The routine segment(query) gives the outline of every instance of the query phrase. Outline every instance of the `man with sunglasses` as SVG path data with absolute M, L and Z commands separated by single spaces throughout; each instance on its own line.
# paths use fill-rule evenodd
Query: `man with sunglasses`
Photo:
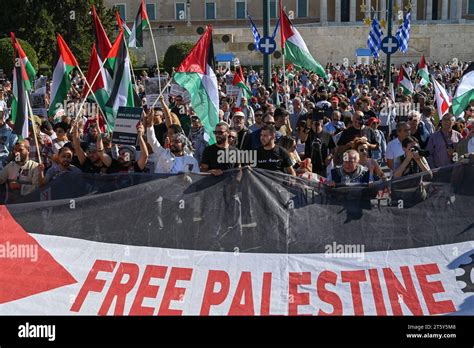
M 253 132 L 259 129 L 263 126 L 263 117 L 264 113 L 262 109 L 257 109 L 254 114 L 255 118 L 255 123 L 251 126 L 249 128 L 250 131 Z
M 191 131 L 189 135 L 189 140 L 191 141 L 194 152 L 194 157 L 197 161 L 200 166 L 200 162 L 201 163 L 204 150 L 208 145 L 209 139 L 209 135 L 206 133 L 201 121 L 198 116 L 194 115 L 191 118 Z
M 97 139 L 97 143 L 83 143 L 81 147 L 78 125 L 74 122 L 72 129 L 73 145 L 75 156 L 71 163 L 80 169 L 85 173 L 106 173 L 112 161 L 111 157 L 105 153 L 105 151 L 101 135 Z
M 216 139 L 216 143 L 209 146 L 204 150 L 200 168 L 201 168 L 201 172 L 208 172 L 216 176 L 222 175 L 224 171 L 237 167 L 238 167 L 238 163 L 232 163 L 221 160 L 227 156 L 222 156 L 222 152 L 238 152 L 237 148 L 229 145 L 229 125 L 225 122 L 221 122 L 216 125 L 214 133 Z M 238 159 L 238 156 L 234 157 Z

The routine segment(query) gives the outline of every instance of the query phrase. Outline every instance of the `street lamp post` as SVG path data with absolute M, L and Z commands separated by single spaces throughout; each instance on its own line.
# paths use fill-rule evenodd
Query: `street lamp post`
M 269 0 L 263 0 L 263 36 L 268 38 L 270 30 L 270 13 Z M 271 58 L 269 54 L 263 54 L 264 79 L 264 83 L 267 88 L 271 86 Z
M 191 18 L 190 7 L 191 3 L 190 0 L 187 0 L 186 5 L 186 13 L 187 21 L 187 25 L 189 28 L 192 24 L 191 23 Z
M 388 14 L 387 12 L 388 26 L 387 31 L 388 31 L 387 35 L 390 36 L 392 35 L 392 17 L 393 13 L 392 4 L 392 0 L 388 0 Z M 391 54 L 387 54 L 387 60 L 386 65 L 387 63 L 386 72 L 386 84 L 388 87 L 391 81 Z

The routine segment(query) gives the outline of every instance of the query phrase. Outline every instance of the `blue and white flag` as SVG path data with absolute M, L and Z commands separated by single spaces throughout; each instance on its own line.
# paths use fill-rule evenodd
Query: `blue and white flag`
M 375 59 L 378 59 L 379 55 L 379 50 L 380 52 L 382 42 L 383 34 L 382 28 L 379 22 L 376 18 L 374 18 L 368 38 L 368 42 L 367 43 L 370 50 Z
M 254 23 L 249 14 L 247 14 L 247 16 L 250 22 L 253 35 L 254 36 L 255 50 L 258 51 L 259 49 L 260 35 L 257 28 Z
M 278 20 L 275 27 L 272 37 L 274 39 L 275 39 L 280 23 L 280 19 L 278 19 Z
M 400 50 L 405 54 L 408 50 L 410 34 L 411 29 L 410 28 L 411 13 L 409 12 L 408 12 L 405 19 L 403 23 L 398 29 L 396 35 L 396 37 L 399 43 Z

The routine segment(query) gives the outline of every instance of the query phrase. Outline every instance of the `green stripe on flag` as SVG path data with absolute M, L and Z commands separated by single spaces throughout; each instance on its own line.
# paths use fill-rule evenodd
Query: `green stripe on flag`
M 317 74 L 322 77 L 325 77 L 326 75 L 325 71 L 321 64 L 316 61 L 309 52 L 304 51 L 294 44 L 288 40 L 285 43 L 285 48 L 284 53 L 286 58 L 293 63 L 298 66 L 316 73 Z
M 209 144 L 211 145 L 215 143 L 215 137 L 213 132 L 218 122 L 218 111 L 209 97 L 202 81 L 201 75 L 197 73 L 180 72 L 174 74 L 174 79 L 176 83 L 187 90 L 191 96 L 191 103 L 196 114 L 200 119 L 206 131 L 210 138 Z

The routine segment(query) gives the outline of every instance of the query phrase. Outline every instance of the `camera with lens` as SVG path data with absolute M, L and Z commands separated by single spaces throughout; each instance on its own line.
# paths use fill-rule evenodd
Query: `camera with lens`
M 410 151 L 413 153 L 418 153 L 420 156 L 424 157 L 428 157 L 430 152 L 422 149 L 418 146 L 415 146 L 410 149 Z

